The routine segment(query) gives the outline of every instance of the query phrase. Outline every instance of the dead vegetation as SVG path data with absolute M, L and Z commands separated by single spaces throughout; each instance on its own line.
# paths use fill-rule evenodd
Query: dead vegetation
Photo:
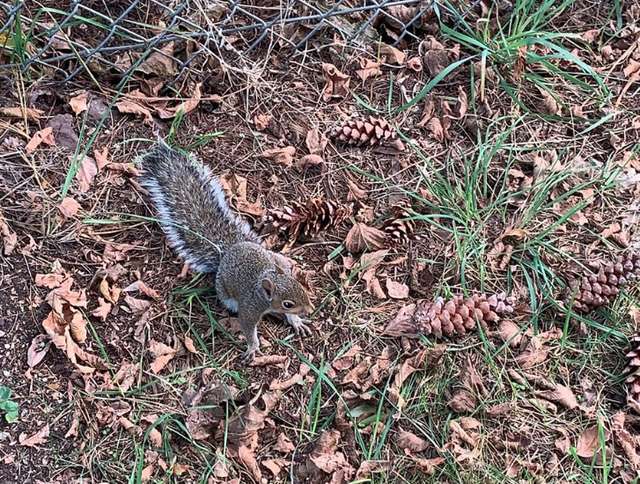
M 638 271 L 640 200 L 640 9 L 634 3 L 516 1 L 393 5 L 367 23 L 369 10 L 336 15 L 315 33 L 311 20 L 278 24 L 261 40 L 253 29 L 226 32 L 226 5 L 179 1 L 177 18 L 155 2 L 143 2 L 128 13 L 124 3 L 82 5 L 82 17 L 47 37 L 43 33 L 64 21 L 50 6 L 30 2 L 0 35 L 1 84 L 8 94 L 0 101 L 0 383 L 19 406 L 18 422 L 0 422 L 0 481 L 170 482 L 632 482 L 640 476 L 638 394 Z M 178 148 L 196 153 L 219 174 L 230 203 L 258 229 L 268 244 L 296 259 L 298 276 L 315 294 L 314 335 L 301 341 L 275 320 L 263 322 L 263 355 L 244 367 L 238 322 L 217 303 L 209 277 L 191 273 L 167 247 L 137 181 L 134 160 L 159 134 Z M 109 49 L 85 62 L 82 51 L 110 30 L 99 21 L 124 15 L 127 20 Z M 267 2 L 270 15 L 314 17 L 309 5 Z M 175 36 L 150 47 L 143 40 L 165 28 Z M 42 62 L 19 68 L 48 44 Z M 220 34 L 220 43 L 208 42 L 203 32 Z M 235 17 L 236 27 L 249 26 L 250 18 Z M 348 35 L 364 22 L 366 26 L 356 38 Z M 123 37 L 131 48 L 115 49 Z

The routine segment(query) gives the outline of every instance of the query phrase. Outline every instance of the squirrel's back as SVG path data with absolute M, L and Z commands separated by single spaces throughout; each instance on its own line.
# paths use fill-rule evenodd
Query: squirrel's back
M 139 158 L 139 165 L 142 170 L 140 181 L 142 186 L 147 189 L 157 212 L 158 221 L 165 232 L 171 246 L 194 270 L 201 272 L 216 272 L 221 257 L 229 247 L 237 243 L 247 241 L 260 243 L 259 239 L 247 223 L 231 211 L 225 198 L 224 192 L 218 180 L 207 166 L 192 156 L 188 156 L 161 142 Z

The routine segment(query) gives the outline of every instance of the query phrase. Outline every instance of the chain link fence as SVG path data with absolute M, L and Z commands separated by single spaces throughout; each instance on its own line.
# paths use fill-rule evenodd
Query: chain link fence
M 156 0 L 75 0 L 64 2 L 28 1 L 0 2 L 0 71 L 20 69 L 23 73 L 42 72 L 59 81 L 72 81 L 82 73 L 96 79 L 109 76 L 125 82 L 147 57 L 156 53 L 169 57 L 176 68 L 173 74 L 177 79 L 190 69 L 205 71 L 211 58 L 240 59 L 249 62 L 274 50 L 286 51 L 288 58 L 307 55 L 310 49 L 319 49 L 340 42 L 363 47 L 378 39 L 393 45 L 403 45 L 424 38 L 427 21 L 434 18 L 434 2 L 423 0 L 341 0 L 336 1 L 294 0 L 213 1 L 207 0 L 160 1 Z

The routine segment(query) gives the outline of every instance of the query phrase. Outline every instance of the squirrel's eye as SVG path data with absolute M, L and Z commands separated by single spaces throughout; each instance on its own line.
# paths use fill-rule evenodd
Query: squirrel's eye
M 288 300 L 284 300 L 283 302 L 282 300 L 282 307 L 287 310 L 289 310 L 295 307 L 295 303 L 292 301 Z

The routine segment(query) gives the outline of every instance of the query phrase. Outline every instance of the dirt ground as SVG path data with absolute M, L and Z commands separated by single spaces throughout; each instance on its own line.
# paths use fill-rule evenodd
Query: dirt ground
M 186 33 L 143 54 L 116 51 L 84 66 L 75 58 L 0 71 L 0 228 L 0 384 L 20 408 L 16 422 L 7 422 L 0 402 L 0 482 L 327 482 L 498 482 L 638 482 L 640 472 L 640 341 L 632 339 L 640 323 L 640 224 L 640 7 L 632 2 L 456 2 L 425 10 L 408 37 L 392 48 L 399 31 L 391 19 L 372 23 L 359 43 L 348 40 L 332 24 L 295 52 L 275 34 L 248 53 L 249 30 L 227 36 L 226 49 L 214 49 Z M 303 339 L 277 318 L 266 317 L 259 328 L 263 354 L 248 366 L 241 361 L 245 345 L 237 320 L 217 302 L 210 275 L 191 272 L 168 246 L 148 197 L 138 182 L 135 160 L 160 136 L 178 149 L 193 153 L 219 175 L 232 207 L 263 236 L 266 245 L 289 256 L 314 300 L 313 335 Z M 26 2 L 20 28 L 0 32 L 0 65 L 29 57 L 42 45 L 34 17 L 54 5 Z M 154 2 L 126 13 L 125 3 L 85 6 L 113 18 L 128 14 L 132 36 L 154 33 L 171 23 Z M 102 36 L 104 28 L 84 15 L 49 46 L 63 55 Z M 229 11 L 184 1 L 182 29 L 210 28 Z M 281 25 L 283 37 L 300 40 L 311 29 L 308 23 Z M 268 4 L 265 11 L 304 15 L 309 7 Z M 339 26 L 360 25 L 363 13 L 338 17 Z M 393 16 L 415 14 L 422 4 L 388 11 Z M 61 79 L 79 65 L 82 73 L 67 83 Z M 122 72 L 136 61 L 139 66 L 123 81 Z M 178 66 L 194 52 L 201 52 L 183 70 Z M 50 11 L 52 25 L 63 18 Z

